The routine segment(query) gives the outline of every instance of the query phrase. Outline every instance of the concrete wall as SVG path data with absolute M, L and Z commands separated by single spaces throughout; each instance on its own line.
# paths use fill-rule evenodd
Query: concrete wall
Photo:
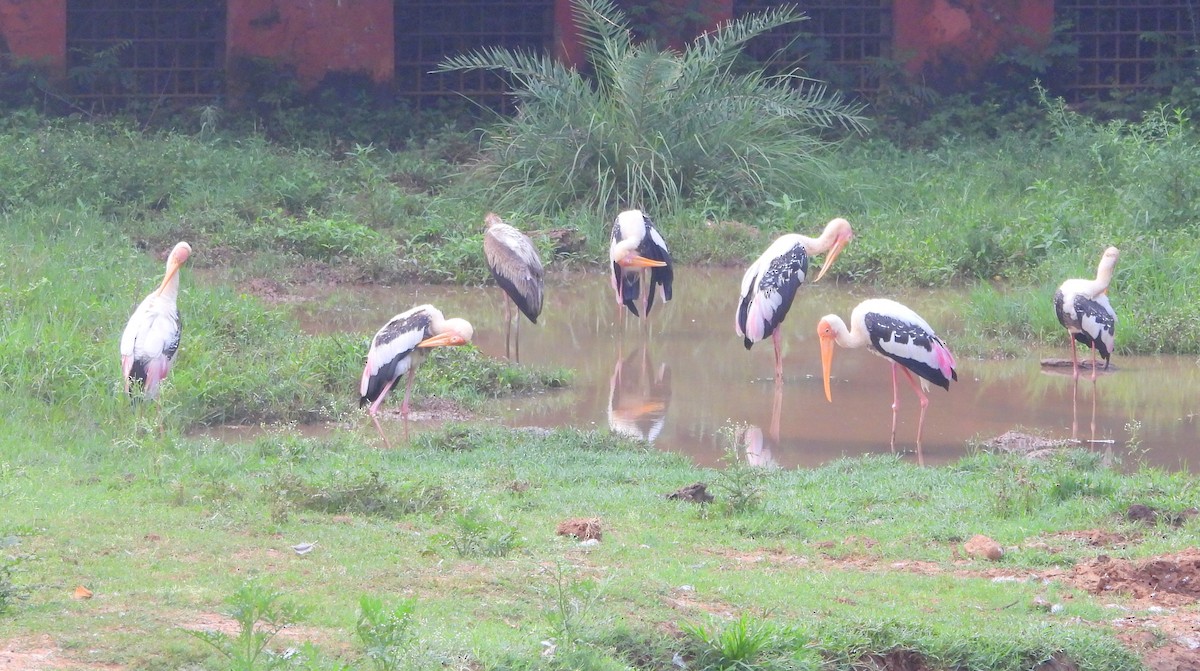
M 391 81 L 394 67 L 393 0 L 230 0 L 227 6 L 227 63 L 243 57 L 260 57 L 293 67 L 301 86 L 306 89 L 315 86 L 329 73 L 346 72 L 367 74 L 374 81 L 382 83 Z
M 317 85 L 329 72 L 363 73 L 382 85 L 392 80 L 394 65 L 393 0 L 227 0 L 227 64 L 245 56 L 267 58 L 294 69 L 303 88 Z M 1053 0 L 893 0 L 894 58 L 904 63 L 910 72 L 939 80 L 970 82 L 995 55 L 1016 45 L 1037 47 L 1051 40 L 1054 11 Z M 0 0 L 0 50 L 45 63 L 53 75 L 64 76 L 66 64 L 66 0 Z M 570 0 L 555 0 L 555 53 L 568 62 L 582 63 L 583 49 L 575 33 Z M 732 0 L 710 0 L 704 10 L 717 22 L 732 15 Z

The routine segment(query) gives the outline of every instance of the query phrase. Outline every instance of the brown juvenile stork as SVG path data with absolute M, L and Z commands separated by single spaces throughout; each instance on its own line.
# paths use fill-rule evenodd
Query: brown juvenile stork
M 497 283 L 508 297 L 504 300 L 506 357 L 510 355 L 510 336 L 513 318 L 509 299 L 535 325 L 542 310 L 544 291 L 544 270 L 536 248 L 530 238 L 514 227 L 506 223 L 495 213 L 488 213 L 485 217 L 484 253 L 489 268 Z M 519 362 L 519 330 L 520 318 L 516 315 L 515 359 Z
M 404 399 L 401 408 L 401 414 L 406 420 L 409 413 L 409 398 L 417 366 L 424 360 L 429 349 L 444 346 L 459 346 L 470 342 L 473 336 L 471 323 L 459 318 L 446 319 L 437 308 L 427 304 L 415 307 L 392 318 L 377 332 L 372 340 L 360 384 L 360 407 L 369 405 L 369 413 L 381 437 L 390 450 L 391 446 L 376 416 L 381 404 L 400 377 L 407 375 Z
M 120 352 L 125 391 L 132 395 L 134 385 L 141 386 L 147 401 L 157 396 L 161 382 L 166 379 L 180 344 L 182 326 L 177 304 L 179 288 L 179 270 L 188 259 L 192 250 L 188 242 L 178 242 L 167 257 L 165 274 L 158 288 L 143 299 L 130 318 L 121 337 Z

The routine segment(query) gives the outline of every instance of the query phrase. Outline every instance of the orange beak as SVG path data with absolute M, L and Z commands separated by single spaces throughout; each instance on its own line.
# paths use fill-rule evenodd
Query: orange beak
M 832 403 L 830 380 L 834 346 L 836 341 L 831 337 L 821 336 L 820 342 L 825 394 L 828 401 Z
M 848 236 L 838 239 L 826 256 L 825 260 L 814 282 L 819 281 L 831 267 L 834 261 L 852 238 Z
M 171 261 L 168 266 L 168 268 L 163 280 L 156 292 L 157 294 L 161 295 L 168 285 L 173 277 L 177 274 L 183 264 L 183 263 L 172 257 Z
M 667 263 L 663 261 L 654 260 L 635 254 L 630 254 L 623 259 L 619 264 L 624 267 L 641 268 L 666 267 Z
M 431 348 L 447 346 L 460 346 L 466 344 L 467 340 L 455 332 L 446 332 L 426 339 L 418 343 L 417 347 L 424 348 Z

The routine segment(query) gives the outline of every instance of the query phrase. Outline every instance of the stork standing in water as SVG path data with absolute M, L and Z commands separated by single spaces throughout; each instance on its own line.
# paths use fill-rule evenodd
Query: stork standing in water
M 511 225 L 507 224 L 495 213 L 488 213 L 485 217 L 484 251 L 486 260 L 493 277 L 506 294 L 505 307 L 506 356 L 509 356 L 509 344 L 513 318 L 509 299 L 535 325 L 542 309 L 544 292 L 543 267 L 536 248 L 530 238 Z M 520 318 L 517 314 L 515 352 L 519 363 L 519 330 Z
M 661 286 L 663 302 L 671 300 L 672 294 L 673 270 L 671 258 L 664 240 L 649 217 L 639 210 L 627 210 L 619 214 L 614 223 L 610 248 L 610 259 L 612 263 L 612 283 L 618 305 L 625 305 L 635 316 L 639 316 L 637 302 L 640 297 L 646 268 L 651 270 L 644 303 L 644 315 L 648 317 L 653 304 L 656 287 Z
M 360 407 L 369 405 L 369 413 L 381 437 L 390 450 L 391 446 L 376 416 L 380 406 L 399 378 L 407 374 L 405 393 L 400 413 L 406 420 L 409 413 L 409 400 L 416 367 L 424 360 L 430 348 L 463 345 L 471 341 L 474 328 L 466 321 L 459 318 L 446 319 L 440 311 L 430 304 L 415 307 L 392 318 L 373 337 L 360 385 Z
M 1114 345 L 1116 316 L 1106 293 L 1119 256 L 1119 250 L 1115 247 L 1108 247 L 1101 257 L 1095 280 L 1081 279 L 1069 279 L 1062 283 L 1054 297 L 1054 307 L 1059 321 L 1068 331 L 1068 340 L 1072 355 L 1073 377 L 1079 379 L 1079 365 L 1075 342 L 1084 344 L 1092 349 L 1091 378 L 1095 381 L 1097 373 L 1096 358 L 1097 350 L 1104 361 L 1107 370 Z
M 926 394 L 929 382 L 949 390 L 950 380 L 957 380 L 954 357 L 927 322 L 911 309 L 895 301 L 884 299 L 868 299 L 857 305 L 851 313 L 849 330 L 840 317 L 832 314 L 824 316 L 818 323 L 826 398 L 832 403 L 830 380 L 834 344 L 847 348 L 868 347 L 871 352 L 891 360 L 893 390 L 891 446 L 895 450 L 895 434 L 898 405 L 897 369 L 902 370 L 920 400 L 920 413 L 917 434 L 917 452 L 920 459 L 923 423 L 928 402 Z M 919 387 L 912 373 L 921 378 Z
M 167 257 L 165 274 L 158 288 L 143 299 L 127 323 L 120 342 L 120 352 L 125 390 L 132 395 L 134 385 L 142 386 L 146 400 L 156 398 L 161 383 L 167 377 L 180 344 L 182 327 L 177 302 L 179 287 L 179 270 L 189 257 L 192 250 L 188 242 L 178 242 Z
M 827 223 L 821 235 L 815 239 L 797 234 L 785 234 L 774 241 L 767 249 L 746 271 L 741 282 L 739 306 L 735 318 L 735 329 L 738 336 L 743 338 L 745 349 L 750 350 L 753 344 L 770 336 L 774 342 L 776 382 L 782 382 L 783 376 L 780 328 L 806 275 L 810 258 L 829 252 L 814 282 L 821 280 L 844 247 L 853 239 L 853 232 L 848 220 L 836 218 Z

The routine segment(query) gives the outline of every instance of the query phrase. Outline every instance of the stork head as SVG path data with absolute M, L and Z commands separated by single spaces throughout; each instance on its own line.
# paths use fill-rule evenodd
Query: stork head
M 460 318 L 451 318 L 437 325 L 437 332 L 432 336 L 421 341 L 417 346 L 421 348 L 430 348 L 448 346 L 460 346 L 469 343 L 473 337 L 473 326 L 465 320 Z
M 488 212 L 485 216 L 484 220 L 485 224 L 485 230 L 489 229 L 493 226 L 504 223 L 500 216 L 493 212 Z
M 171 286 L 178 286 L 172 282 L 176 280 L 178 271 L 190 256 L 192 250 L 188 242 L 182 241 L 177 243 L 168 256 L 166 266 L 166 271 L 163 279 L 156 293 L 161 295 L 165 292 L 168 292 Z
M 840 334 L 846 331 L 845 325 L 840 317 L 831 314 L 819 319 L 817 331 L 820 343 L 825 394 L 828 401 L 832 402 L 830 379 L 833 358 L 834 346 Z
M 824 262 L 814 282 L 819 281 L 824 275 L 847 244 L 852 240 L 854 235 L 850 224 L 846 219 L 838 217 L 832 220 L 827 224 L 820 238 L 831 239 L 830 246 Z

